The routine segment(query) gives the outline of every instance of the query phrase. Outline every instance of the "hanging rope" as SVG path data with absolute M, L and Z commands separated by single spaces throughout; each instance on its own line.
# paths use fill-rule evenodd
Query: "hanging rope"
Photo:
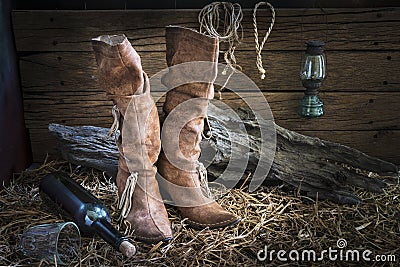
M 265 75 L 266 71 L 263 66 L 262 57 L 262 51 L 267 40 L 271 32 L 275 22 L 275 11 L 273 6 L 268 2 L 260 2 L 255 5 L 255 7 L 253 13 L 253 21 L 255 40 L 256 45 L 255 46 L 257 55 L 257 59 L 256 64 L 258 69 L 261 74 L 261 79 L 265 79 Z M 271 23 L 261 43 L 259 43 L 258 32 L 256 13 L 260 5 L 266 5 L 270 8 L 272 16 Z
M 228 68 L 232 70 L 224 84 L 218 91 L 221 99 L 221 92 L 226 86 L 229 80 L 234 73 L 236 69 L 241 69 L 239 65 L 237 65 L 236 59 L 234 53 L 237 46 L 243 37 L 243 30 L 240 37 L 237 30 L 242 29 L 241 23 L 243 16 L 241 7 L 238 3 L 222 2 L 214 2 L 206 6 L 200 11 L 198 18 L 200 25 L 200 33 L 206 33 L 214 37 L 218 37 L 219 41 L 228 43 L 228 48 L 224 53 L 224 59 L 227 65 L 221 74 L 227 75 Z M 220 25 L 221 21 L 223 25 Z

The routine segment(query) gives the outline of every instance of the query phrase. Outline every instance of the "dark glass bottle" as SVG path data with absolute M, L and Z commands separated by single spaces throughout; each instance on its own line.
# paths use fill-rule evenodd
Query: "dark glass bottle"
M 73 180 L 58 172 L 46 176 L 41 180 L 39 188 L 42 193 L 54 202 L 68 214 L 78 226 L 80 230 L 83 234 L 97 234 L 113 247 L 123 253 L 125 256 L 130 257 L 134 255 L 136 251 L 135 246 L 131 244 L 128 238 L 124 236 L 111 225 L 111 219 L 107 208 L 94 196 Z

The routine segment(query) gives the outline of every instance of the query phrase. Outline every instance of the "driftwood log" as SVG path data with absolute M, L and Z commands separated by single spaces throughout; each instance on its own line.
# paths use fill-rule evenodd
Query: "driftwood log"
M 310 197 L 322 199 L 327 199 L 340 203 L 358 204 L 362 200 L 353 194 L 355 188 L 361 188 L 374 192 L 380 193 L 387 184 L 399 182 L 399 167 L 393 164 L 367 155 L 359 151 L 343 145 L 299 134 L 275 124 L 276 132 L 276 151 L 272 166 L 264 182 L 266 184 L 276 183 L 278 181 L 291 185 L 304 192 Z M 91 126 L 83 126 L 73 127 L 56 124 L 49 124 L 49 131 L 59 142 L 59 148 L 64 159 L 74 164 L 90 167 L 106 172 L 111 176 L 115 175 L 117 170 L 118 152 L 113 139 L 105 140 L 108 129 Z M 202 141 L 202 148 L 215 150 L 215 156 L 208 168 L 209 176 L 218 177 L 225 169 L 230 159 L 232 139 L 238 142 L 237 147 L 247 146 L 248 153 L 243 153 L 243 159 L 248 161 L 245 175 L 238 173 L 243 179 L 254 171 L 259 159 L 259 153 L 258 149 L 260 144 L 259 128 L 251 112 L 240 108 L 237 112 L 241 120 L 226 116 L 218 115 L 218 121 L 228 121 L 231 125 L 236 123 L 239 129 L 242 122 L 245 126 L 248 135 L 242 138 L 230 138 L 225 128 L 210 115 L 210 124 L 213 130 L 213 136 L 209 141 Z M 229 135 L 243 135 L 242 131 L 235 133 L 230 130 Z M 250 143 L 242 144 L 239 143 L 247 138 L 250 139 Z

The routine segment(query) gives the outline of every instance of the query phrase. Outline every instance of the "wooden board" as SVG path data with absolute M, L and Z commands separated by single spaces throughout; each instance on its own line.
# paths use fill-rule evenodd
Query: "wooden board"
M 255 93 L 242 93 L 241 97 L 245 98 L 256 106 L 264 107 L 265 100 L 269 103 L 271 109 L 276 122 L 283 127 L 296 131 L 305 130 L 325 131 L 342 130 L 348 131 L 353 130 L 379 130 L 383 129 L 400 130 L 400 104 L 400 93 L 370 93 L 366 95 L 362 93 L 322 93 L 321 97 L 325 102 L 325 109 L 326 113 L 323 117 L 316 119 L 303 119 L 297 113 L 300 101 L 304 93 L 290 92 L 287 93 L 264 93 L 264 100 Z M 28 128 L 46 128 L 49 122 L 71 125 L 90 125 L 106 127 L 112 122 L 111 111 L 111 101 L 107 101 L 104 93 L 91 92 L 76 94 L 56 91 L 52 92 L 42 92 L 38 95 L 25 93 L 25 120 Z M 238 95 L 230 93 L 223 93 L 223 101 L 234 108 L 245 104 Z M 388 107 L 391 107 L 391 112 L 386 112 Z M 152 94 L 159 97 L 160 93 Z M 163 105 L 161 99 L 159 106 Z
M 244 72 L 262 91 L 272 109 L 276 122 L 281 126 L 309 135 L 345 144 L 377 157 L 400 164 L 400 138 L 400 77 L 398 73 L 400 66 L 400 8 L 342 9 L 277 9 L 276 24 L 263 52 L 264 65 L 267 71 L 267 78 L 262 81 L 255 66 L 254 36 L 251 10 L 244 10 L 243 32 L 244 38 L 236 53 L 236 57 Z M 54 150 L 53 144 L 47 133 L 47 125 L 51 122 L 73 125 L 91 125 L 109 127 L 111 123 L 111 102 L 106 100 L 104 91 L 98 86 L 95 62 L 90 39 L 101 34 L 125 33 L 141 56 L 144 69 L 150 76 L 165 68 L 165 26 L 171 24 L 186 26 L 198 29 L 197 15 L 200 10 L 147 10 L 113 11 L 54 11 L 13 11 L 14 34 L 19 55 L 26 124 L 29 128 L 35 161 L 42 161 L 48 151 L 52 154 Z M 318 119 L 303 119 L 298 116 L 297 111 L 303 90 L 299 78 L 300 57 L 305 48 L 304 42 L 311 39 L 319 39 L 327 43 L 327 77 L 321 89 L 321 97 L 325 103 L 326 114 Z M 261 37 L 267 28 L 270 15 L 266 9 L 257 12 Z M 234 107 L 244 105 L 237 95 L 227 92 L 222 95 L 225 102 Z M 251 102 L 263 105 L 261 100 L 249 91 L 244 94 Z M 160 95 L 160 88 L 152 88 L 153 95 Z M 241 85 L 242 81 L 235 80 L 234 86 Z M 157 105 L 162 106 L 163 98 Z M 224 80 L 219 76 L 218 81 Z
M 400 147 L 400 117 L 396 114 L 400 114 L 400 106 L 395 104 L 400 101 L 400 93 L 378 93 L 366 95 L 362 93 L 327 93 L 320 95 L 326 103 L 326 113 L 323 117 L 316 119 L 303 119 L 296 112 L 303 93 L 292 93 L 264 93 L 273 113 L 276 122 L 283 127 L 294 130 L 307 135 L 314 136 L 348 145 L 371 155 L 399 163 L 398 154 Z M 74 96 L 70 100 L 68 94 L 57 92 L 42 93 L 39 98 L 25 98 L 25 111 L 26 123 L 30 131 L 35 160 L 43 159 L 48 151 L 51 155 L 55 155 L 54 150 L 51 145 L 42 146 L 45 144 L 50 144 L 54 145 L 47 133 L 47 124 L 52 123 L 61 123 L 69 125 L 91 125 L 105 127 L 109 127 L 112 122 L 110 101 L 105 100 L 105 94 L 94 92 L 87 95 L 81 94 L 79 99 Z M 246 105 L 237 95 L 232 93 L 223 93 L 223 101 L 233 108 Z M 254 93 L 247 93 L 243 95 L 249 102 L 262 104 L 263 100 L 258 97 L 254 97 Z M 389 113 L 385 112 L 388 106 L 398 108 Z M 154 93 L 154 97 L 160 97 L 160 93 Z M 163 97 L 157 105 L 162 106 Z
M 328 140 L 352 147 L 368 154 L 399 165 L 400 163 L 399 157 L 400 141 L 400 131 L 396 130 L 380 130 L 378 131 L 298 131 L 301 133 L 306 135 L 313 136 L 326 140 Z
M 33 92 L 58 91 L 67 92 L 100 91 L 97 80 L 96 65 L 93 52 L 47 52 L 20 56 L 21 79 L 24 92 Z M 327 77 L 320 91 L 400 91 L 400 76 L 397 72 L 400 68 L 400 51 L 385 52 L 333 51 L 327 54 Z M 267 76 L 265 80 L 261 80 L 255 63 L 256 57 L 255 52 L 245 51 L 238 51 L 236 54 L 238 62 L 243 68 L 243 73 L 253 80 L 262 91 L 283 91 L 294 90 L 303 91 L 299 75 L 301 52 L 289 51 L 282 52 L 276 51 L 263 53 Z M 151 76 L 167 67 L 164 52 L 140 52 L 144 70 Z M 233 88 L 238 85 L 238 81 L 227 84 Z M 218 81 L 226 81 L 222 76 Z M 159 91 L 159 88 L 152 88 L 153 91 Z
M 199 28 L 197 17 L 199 10 L 158 10 L 114 11 L 14 11 L 13 20 L 17 50 L 22 51 L 91 51 L 90 39 L 101 34 L 108 34 L 125 33 L 139 51 L 165 51 L 164 27 L 171 24 Z M 329 50 L 395 50 L 400 48 L 400 27 L 397 27 L 400 20 L 400 8 L 380 8 L 373 9 L 276 9 L 276 24 L 265 48 L 269 50 L 303 50 L 305 41 L 311 39 L 321 39 L 327 42 Z M 245 10 L 243 24 L 244 40 L 238 49 L 254 51 L 254 36 L 251 10 Z M 264 32 L 269 25 L 270 15 L 266 9 L 259 9 L 258 18 L 260 31 Z

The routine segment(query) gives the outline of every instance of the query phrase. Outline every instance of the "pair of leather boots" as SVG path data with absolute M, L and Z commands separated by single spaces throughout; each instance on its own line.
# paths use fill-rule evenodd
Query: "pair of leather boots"
M 114 130 L 120 129 L 120 135 L 117 142 L 120 153 L 116 181 L 122 218 L 132 226 L 136 239 L 148 243 L 172 240 L 173 236 L 167 212 L 160 194 L 160 189 L 166 192 L 176 204 L 182 216 L 190 226 L 197 229 L 225 227 L 239 222 L 240 218 L 222 208 L 211 196 L 207 186 L 206 170 L 198 160 L 200 156 L 200 148 L 209 99 L 213 99 L 214 93 L 213 83 L 216 79 L 219 48 L 217 38 L 199 33 L 191 29 L 169 25 L 166 29 L 166 58 L 169 71 L 164 76 L 162 82 L 169 88 L 163 108 L 166 118 L 160 139 L 160 124 L 156 106 L 150 94 L 150 85 L 148 77 L 142 69 L 140 57 L 124 35 L 105 35 L 92 39 L 92 43 L 98 67 L 98 76 L 101 87 L 105 89 L 108 97 L 114 102 L 113 114 L 115 119 Z M 162 179 L 156 180 L 157 167 Z M 161 153 L 161 139 L 163 143 L 163 150 Z

